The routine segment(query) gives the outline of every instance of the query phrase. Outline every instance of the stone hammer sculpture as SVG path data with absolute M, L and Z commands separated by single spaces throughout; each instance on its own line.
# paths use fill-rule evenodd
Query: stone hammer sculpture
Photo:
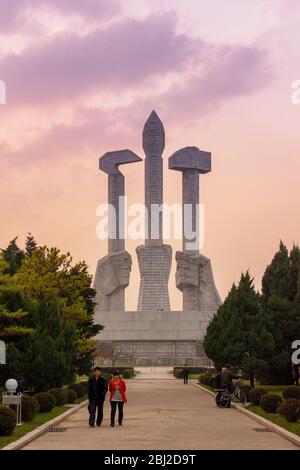
M 120 165 L 138 162 L 143 160 L 129 149 L 105 153 L 99 160 L 99 169 L 108 174 L 108 201 L 109 205 L 108 220 L 108 255 L 98 261 L 94 286 L 97 292 L 96 300 L 100 311 L 125 311 L 125 288 L 128 286 L 132 262 L 131 256 L 125 249 L 124 218 L 124 208 L 125 180 L 124 176 L 119 169 Z
M 177 151 L 169 157 L 169 169 L 177 170 L 182 172 L 182 204 L 183 214 L 182 237 L 182 252 L 176 252 L 177 269 L 176 274 L 176 287 L 183 292 L 183 311 L 202 310 L 204 306 L 220 304 L 220 299 L 214 283 L 210 260 L 199 253 L 199 174 L 204 174 L 211 171 L 211 153 L 199 150 L 197 147 L 186 147 Z

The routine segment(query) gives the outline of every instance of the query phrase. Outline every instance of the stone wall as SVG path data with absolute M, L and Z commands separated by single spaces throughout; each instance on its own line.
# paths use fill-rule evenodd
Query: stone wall
M 117 341 L 113 343 L 119 348 L 121 353 L 116 363 L 123 366 L 182 366 L 187 365 L 202 366 L 206 366 L 210 363 L 205 355 L 201 341 L 174 341 L 170 340 L 168 341 Z M 112 366 L 111 359 L 97 355 L 95 361 L 97 365 L 108 366 Z

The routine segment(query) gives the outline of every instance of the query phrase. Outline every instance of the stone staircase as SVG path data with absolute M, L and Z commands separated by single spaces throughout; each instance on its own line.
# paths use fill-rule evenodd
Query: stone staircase
M 151 367 L 139 367 L 135 368 L 135 374 L 136 372 L 135 380 L 174 380 L 175 378 L 173 375 L 173 368 L 169 367 L 149 366 Z

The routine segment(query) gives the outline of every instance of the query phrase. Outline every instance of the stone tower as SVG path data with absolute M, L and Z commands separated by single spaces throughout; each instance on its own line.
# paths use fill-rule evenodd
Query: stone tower
M 145 164 L 145 182 L 146 236 L 145 245 L 138 246 L 136 250 L 138 259 L 141 278 L 138 303 L 138 310 L 145 311 L 170 311 L 170 306 L 168 284 L 171 266 L 172 254 L 172 249 L 170 245 L 163 244 L 163 214 L 162 210 L 163 198 L 163 163 L 162 156 L 165 146 L 165 131 L 162 123 L 155 111 L 153 110 L 145 124 L 143 132 L 143 148 L 146 155 Z

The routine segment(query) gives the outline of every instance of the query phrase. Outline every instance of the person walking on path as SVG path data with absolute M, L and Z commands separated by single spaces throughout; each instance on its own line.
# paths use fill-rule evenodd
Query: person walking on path
M 119 426 L 122 426 L 123 416 L 123 411 L 124 403 L 127 403 L 126 390 L 126 384 L 124 380 L 120 378 L 120 374 L 117 370 L 113 375 L 113 379 L 110 381 L 109 388 L 110 393 L 111 413 L 111 426 L 114 427 L 116 410 L 118 406 L 118 422 Z
M 184 383 L 184 384 L 188 384 L 189 374 L 189 370 L 188 368 L 184 368 L 182 374 L 183 379 Z
M 88 391 L 89 407 L 88 405 L 89 413 L 89 426 L 94 427 L 95 423 L 96 413 L 97 411 L 97 418 L 96 422 L 97 426 L 101 426 L 103 419 L 103 409 L 105 398 L 107 391 L 107 383 L 104 377 L 101 376 L 101 371 L 99 367 L 95 367 L 93 373 L 93 377 L 89 379 L 88 386 Z

